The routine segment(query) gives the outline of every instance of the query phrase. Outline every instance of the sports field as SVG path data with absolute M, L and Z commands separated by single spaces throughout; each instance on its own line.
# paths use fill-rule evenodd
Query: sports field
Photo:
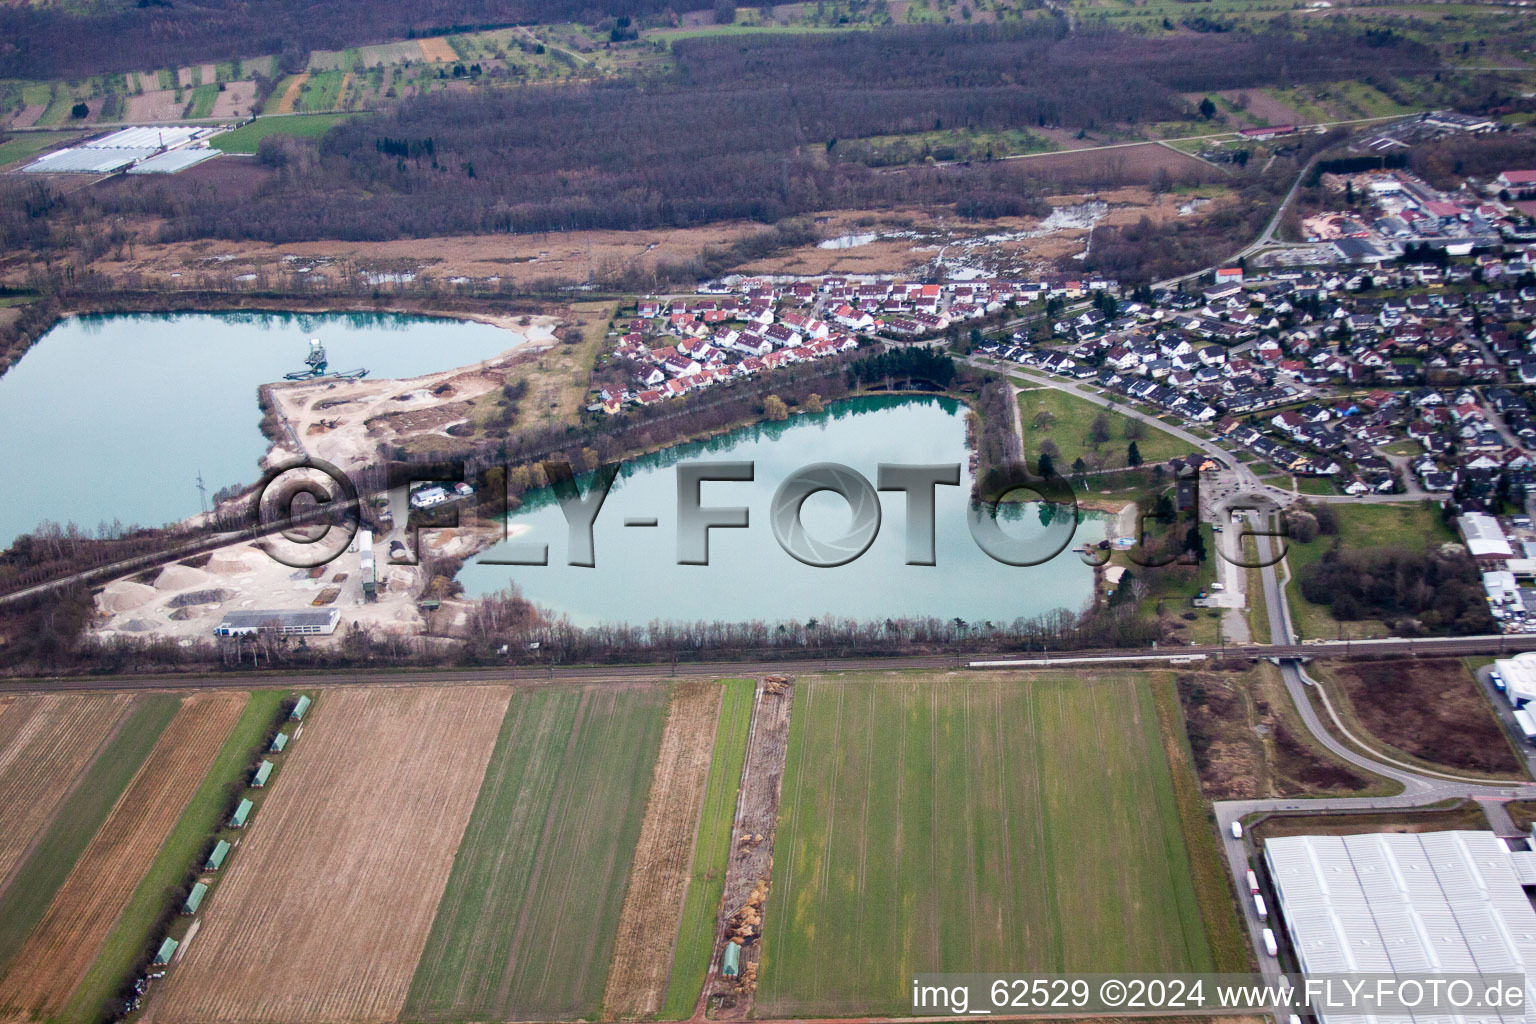
M 657 758 L 670 689 L 663 685 L 609 686 L 518 691 L 512 699 L 403 1009 L 405 1020 L 550 1020 L 593 1016 L 601 1002 L 627 882 Z
M 911 975 L 924 971 L 1211 971 L 1214 963 L 1196 897 L 1155 705 L 1143 675 L 1105 672 L 1090 678 L 1059 674 L 1019 676 L 945 675 L 858 676 L 799 681 L 783 784 L 773 884 L 764 919 L 764 955 L 755 1011 L 760 1017 L 904 1014 Z

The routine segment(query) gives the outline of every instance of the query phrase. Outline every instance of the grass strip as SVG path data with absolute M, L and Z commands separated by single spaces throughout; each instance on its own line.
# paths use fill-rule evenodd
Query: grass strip
M 711 959 L 717 913 L 722 898 L 739 785 L 744 762 L 755 687 L 752 679 L 732 679 L 724 681 L 725 689 L 701 815 L 671 974 L 661 1014 L 662 1018 L 679 1020 L 691 1017 Z
M 1179 823 L 1188 853 L 1197 900 L 1217 973 L 1241 973 L 1251 969 L 1253 959 L 1234 906 L 1233 886 L 1227 877 L 1222 856 L 1197 780 L 1172 677 L 1164 672 L 1153 677 L 1150 685 L 1169 766 Z

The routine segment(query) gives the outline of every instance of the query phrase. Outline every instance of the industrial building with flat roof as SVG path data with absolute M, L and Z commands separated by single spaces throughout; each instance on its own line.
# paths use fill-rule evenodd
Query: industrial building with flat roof
M 337 608 L 323 609 L 237 611 L 226 614 L 215 629 L 215 635 L 229 637 L 255 634 L 261 632 L 275 632 L 285 635 L 331 635 L 339 623 L 340 613 Z
M 1447 831 L 1426 833 L 1280 837 L 1265 841 L 1264 857 L 1301 970 L 1306 974 L 1519 974 L 1536 967 L 1536 913 L 1521 884 L 1534 874 L 1529 851 L 1514 852 L 1492 832 Z M 1361 1024 L 1373 1018 L 1332 1013 L 1326 1024 Z M 1526 1021 L 1522 1012 L 1507 1012 L 1501 1019 Z M 1536 991 L 1535 976 L 1527 981 L 1527 1001 Z
M 1519 708 L 1523 704 L 1536 700 L 1536 652 L 1525 652 L 1506 659 L 1497 659 L 1493 666 L 1503 683 L 1506 695 L 1512 706 Z
M 1468 513 L 1457 517 L 1457 524 L 1471 556 L 1486 568 L 1499 568 L 1501 565 L 1487 563 L 1502 563 L 1514 558 L 1515 554 L 1502 528 L 1495 517 L 1482 513 Z

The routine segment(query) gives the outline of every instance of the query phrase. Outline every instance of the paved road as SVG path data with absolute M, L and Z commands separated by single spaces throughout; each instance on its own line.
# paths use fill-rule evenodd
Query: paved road
M 1273 485 L 1260 480 L 1245 463 L 1238 461 L 1234 452 L 1211 440 L 1199 437 L 1186 429 L 1128 405 L 1121 400 L 1070 381 L 1066 381 L 1020 365 L 973 356 L 963 359 L 970 365 L 1022 379 L 1034 384 L 1052 387 L 1155 427 L 1228 464 L 1237 475 L 1240 485 L 1251 492 L 1260 494 L 1284 506 L 1299 500 L 1324 503 L 1385 504 L 1420 501 L 1435 497 L 1420 490 L 1397 493 L 1367 494 L 1357 496 L 1336 494 L 1318 495 L 1309 494 L 1301 495 L 1290 489 Z
M 1297 660 L 1280 660 L 1283 681 L 1301 719 L 1315 741 L 1338 758 L 1400 787 L 1398 794 L 1377 797 L 1226 801 L 1213 804 L 1228 863 L 1262 972 L 1273 977 L 1279 973 L 1279 963 L 1263 953 L 1262 931 L 1265 925 L 1257 917 L 1241 881 L 1250 867 L 1257 867 L 1259 859 L 1249 848 L 1249 838 L 1237 839 L 1232 836 L 1231 823 L 1257 813 L 1294 810 L 1309 813 L 1413 808 L 1453 799 L 1477 799 L 1494 830 L 1501 835 L 1518 834 L 1502 805 L 1508 800 L 1536 798 L 1536 784 L 1496 784 L 1417 768 L 1379 753 L 1372 757 L 1338 737 L 1351 735 L 1328 708 L 1329 722 L 1325 724 L 1308 695 L 1313 688 L 1326 704 L 1326 696 Z M 1285 572 L 1272 565 L 1260 571 L 1272 638 L 1285 645 L 1295 646 L 1284 590 Z M 1269 553 L 1268 538 L 1258 539 L 1262 561 Z

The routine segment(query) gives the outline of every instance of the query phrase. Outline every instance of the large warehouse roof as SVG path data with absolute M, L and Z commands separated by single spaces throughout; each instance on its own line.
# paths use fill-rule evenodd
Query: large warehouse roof
M 217 635 L 230 636 L 272 630 L 285 634 L 312 635 L 327 635 L 335 631 L 339 618 L 339 609 L 332 608 L 321 610 L 302 609 L 296 610 L 269 610 L 235 611 L 227 613 L 215 629 Z
M 1451 831 L 1416 834 L 1284 837 L 1267 840 L 1264 854 L 1303 973 L 1520 973 L 1536 968 L 1536 912 L 1525 894 L 1508 846 L 1491 832 Z M 1365 1022 L 1369 1017 L 1330 1015 L 1327 1023 Z M 1507 1019 L 1525 1021 L 1517 1012 Z
M 26 172 L 40 172 L 111 173 L 153 154 L 153 149 L 126 149 L 120 148 L 104 149 L 89 147 L 70 147 L 50 153 L 23 168 Z
M 1506 659 L 1495 660 L 1494 668 L 1504 680 L 1507 694 L 1511 702 L 1536 700 L 1536 652 L 1525 652 Z
M 1469 513 L 1458 517 L 1457 522 L 1461 530 L 1469 551 L 1474 558 L 1488 558 L 1492 557 L 1513 558 L 1514 554 L 1503 530 L 1494 517 L 1481 513 Z
M 128 127 L 85 144 L 91 148 L 118 149 L 151 149 L 171 148 L 186 143 L 207 129 L 197 127 L 167 126 Z
M 176 173 L 196 164 L 220 155 L 220 151 L 203 147 L 188 147 L 161 153 L 139 163 L 127 172 L 130 174 Z

